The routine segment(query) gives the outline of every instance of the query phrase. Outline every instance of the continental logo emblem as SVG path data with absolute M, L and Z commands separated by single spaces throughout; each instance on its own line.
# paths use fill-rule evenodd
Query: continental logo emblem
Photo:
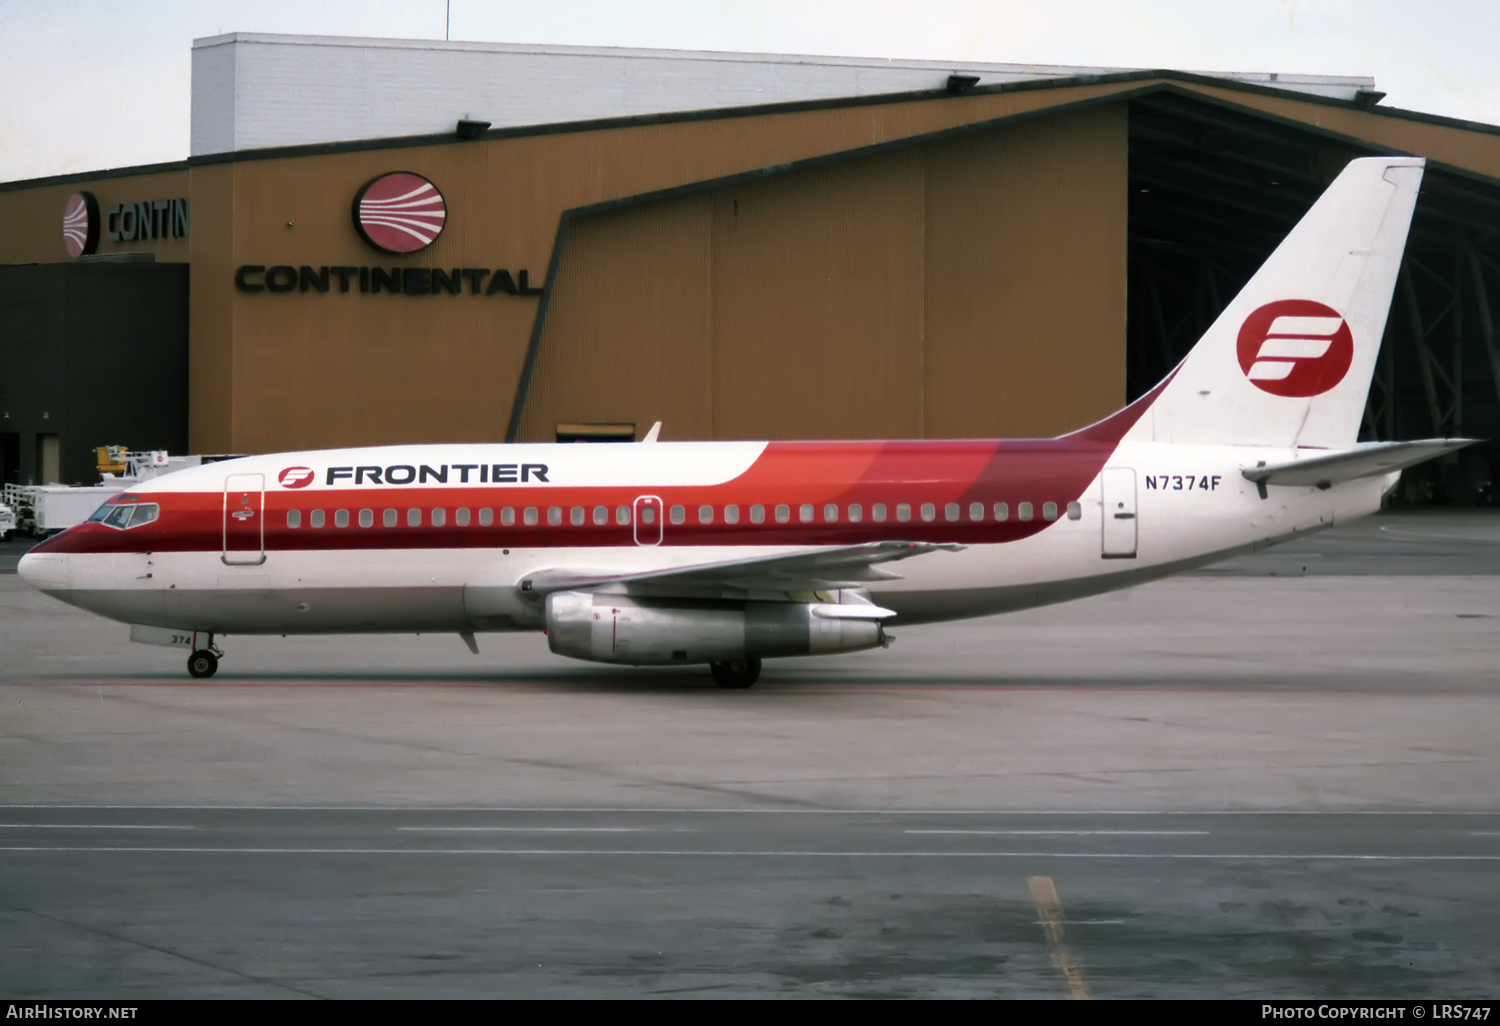
M 75 258 L 94 253 L 97 247 L 100 221 L 97 202 L 91 193 L 83 191 L 73 193 L 65 203 L 62 221 L 62 232 L 65 249 L 70 257 Z
M 1352 364 L 1353 352 L 1352 332 L 1343 317 L 1329 306 L 1312 300 L 1282 300 L 1259 307 L 1246 318 L 1238 334 L 1237 353 L 1240 365 L 1248 380 L 1263 392 L 1282 397 L 1307 398 L 1328 392 L 1343 380 Z
M 388 253 L 405 254 L 420 251 L 433 243 L 441 233 L 446 221 L 446 203 L 440 191 L 427 179 L 414 173 L 401 171 L 387 173 L 365 184 L 356 194 L 352 209 L 354 225 L 362 238 L 373 247 Z
M 278 476 L 278 482 L 282 487 L 290 489 L 299 489 L 307 486 L 312 483 L 315 478 L 315 473 L 311 468 L 298 466 L 284 469 Z

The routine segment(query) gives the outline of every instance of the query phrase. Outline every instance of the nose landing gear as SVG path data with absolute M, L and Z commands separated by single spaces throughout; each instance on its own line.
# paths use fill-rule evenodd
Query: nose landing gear
M 201 649 L 192 652 L 188 660 L 187 666 L 189 674 L 194 678 L 208 678 L 214 675 L 218 667 L 218 658 L 213 652 L 206 649 Z

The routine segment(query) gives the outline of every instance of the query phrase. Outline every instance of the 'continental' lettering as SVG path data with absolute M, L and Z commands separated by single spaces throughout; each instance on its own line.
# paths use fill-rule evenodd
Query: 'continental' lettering
M 415 267 L 279 265 L 242 265 L 234 271 L 234 284 L 241 293 L 292 292 L 326 294 L 332 292 L 332 278 L 338 278 L 338 294 L 352 294 L 352 281 L 358 277 L 358 294 L 478 296 L 540 296 L 545 288 L 531 286 L 529 270 L 522 268 L 513 275 L 509 269 Z M 111 240 L 136 239 L 137 223 L 144 217 L 160 217 L 170 220 L 174 215 L 172 209 L 157 213 L 148 203 L 144 214 L 133 205 L 115 205 L 106 219 L 106 230 Z M 466 280 L 469 286 L 466 292 L 462 285 Z

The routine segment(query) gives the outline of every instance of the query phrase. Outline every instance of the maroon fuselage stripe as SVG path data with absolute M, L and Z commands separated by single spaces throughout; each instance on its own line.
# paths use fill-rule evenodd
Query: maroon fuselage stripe
M 642 495 L 659 496 L 666 514 L 675 506 L 685 507 L 685 523 L 662 523 L 663 546 L 770 546 L 854 544 L 892 538 L 915 542 L 1002 543 L 1029 537 L 1045 529 L 1044 503 L 1055 503 L 1059 520 L 1094 480 L 1124 434 L 1156 392 L 1115 416 L 1073 436 L 1037 441 L 771 442 L 752 466 L 732 481 L 711 486 L 623 487 L 496 485 L 438 488 L 370 485 L 337 489 L 274 490 L 264 493 L 264 547 L 266 551 L 618 547 L 635 545 L 635 526 L 615 522 L 616 506 L 631 506 Z M 124 532 L 98 523 L 81 524 L 39 544 L 35 552 L 220 552 L 224 548 L 225 520 L 223 492 L 134 492 L 161 507 L 159 520 Z M 229 528 L 260 548 L 248 521 Z M 724 506 L 739 506 L 739 523 L 724 523 Z M 374 527 L 358 527 L 360 510 L 373 510 Z M 861 505 L 864 518 L 856 524 L 847 520 L 850 504 Z M 446 510 L 446 526 L 431 526 L 431 510 Z M 713 523 L 699 523 L 699 506 L 713 506 Z M 750 523 L 752 505 L 765 507 L 764 523 Z M 540 523 L 524 525 L 523 510 L 536 507 Z M 287 527 L 287 512 L 301 510 L 301 528 Z M 776 506 L 790 506 L 790 522 L 776 522 Z M 334 527 L 336 510 L 349 511 L 348 527 Z M 421 527 L 406 526 L 410 509 L 421 510 Z M 384 511 L 396 510 L 398 527 L 383 527 Z M 310 527 L 313 510 L 324 510 L 325 527 Z M 562 525 L 545 522 L 552 507 L 562 509 Z M 454 512 L 469 509 L 470 524 L 457 527 Z M 585 524 L 570 523 L 573 507 L 585 509 Z M 513 526 L 501 524 L 500 510 L 515 509 Z M 803 522 L 798 516 L 803 505 L 813 506 L 813 522 Z M 492 509 L 493 524 L 480 526 L 479 510 Z M 995 504 L 1006 503 L 1009 519 L 996 521 Z M 884 523 L 872 519 L 875 504 L 887 507 Z M 594 524 L 594 509 L 606 508 L 608 523 Z M 910 506 L 910 520 L 897 520 L 898 504 Z M 1031 503 L 1032 519 L 1019 519 L 1022 503 Z M 946 506 L 958 504 L 958 520 L 947 520 Z M 825 520 L 826 505 L 837 507 L 837 521 Z M 920 516 L 925 503 L 935 508 L 933 521 Z M 982 520 L 971 520 L 970 506 L 982 506 Z

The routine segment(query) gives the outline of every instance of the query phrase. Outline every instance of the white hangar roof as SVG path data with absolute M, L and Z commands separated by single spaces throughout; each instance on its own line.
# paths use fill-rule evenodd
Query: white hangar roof
M 196 40 L 192 46 L 191 151 L 192 156 L 271 147 L 363 140 L 451 132 L 462 117 L 504 128 L 806 101 L 828 100 L 943 88 L 951 74 L 977 76 L 981 85 L 1118 72 L 1136 69 L 660 50 L 233 33 Z M 1373 78 L 1215 72 L 1219 77 L 1348 101 L 1374 88 Z

